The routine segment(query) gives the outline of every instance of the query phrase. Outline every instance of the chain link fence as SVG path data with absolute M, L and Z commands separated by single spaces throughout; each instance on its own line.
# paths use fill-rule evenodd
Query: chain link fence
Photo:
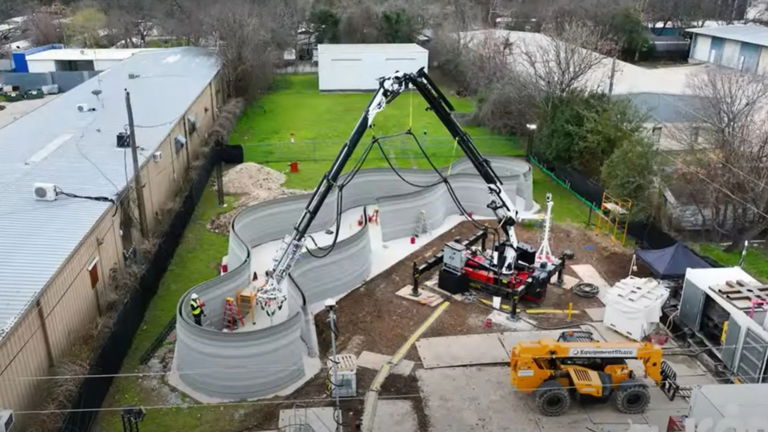
M 254 142 L 242 144 L 246 160 L 262 163 L 272 163 L 300 161 L 333 161 L 344 143 L 344 139 L 290 140 L 271 142 Z M 412 136 L 405 135 L 382 139 L 381 143 L 388 157 L 392 160 L 410 160 L 417 161 L 425 160 Z M 433 137 L 415 132 L 422 146 L 430 157 L 443 161 L 447 159 L 453 160 L 464 156 L 463 152 L 450 137 Z M 494 136 L 473 136 L 473 142 L 484 155 L 520 156 L 524 153 L 514 138 Z M 367 160 L 385 160 L 375 145 Z M 358 144 L 356 154 L 360 154 L 370 141 L 365 139 Z

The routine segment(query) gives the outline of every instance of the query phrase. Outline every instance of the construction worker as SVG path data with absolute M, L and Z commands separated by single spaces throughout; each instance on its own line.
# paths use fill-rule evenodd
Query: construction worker
M 207 315 L 204 310 L 205 303 L 199 298 L 198 294 L 194 293 L 191 296 L 191 300 L 190 305 L 192 314 L 195 322 L 198 326 L 202 326 L 202 317 Z

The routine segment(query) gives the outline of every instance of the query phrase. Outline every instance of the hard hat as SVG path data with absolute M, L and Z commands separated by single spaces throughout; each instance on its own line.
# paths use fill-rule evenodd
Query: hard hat
M 191 299 L 197 299 L 199 298 L 198 294 L 194 293 L 191 295 Z

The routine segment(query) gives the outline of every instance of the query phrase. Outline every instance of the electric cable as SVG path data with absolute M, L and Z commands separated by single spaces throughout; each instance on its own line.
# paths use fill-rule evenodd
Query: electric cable
M 109 202 L 115 205 L 115 200 L 112 198 L 104 196 L 88 196 L 80 195 L 63 191 L 60 187 L 56 186 L 54 189 L 57 196 L 61 195 L 73 198 L 90 200 L 100 202 Z
M 594 284 L 585 282 L 581 282 L 573 286 L 573 292 L 577 295 L 584 298 L 593 298 L 598 296 L 600 290 L 598 286 Z
M 306 248 L 307 253 L 314 258 L 321 259 L 327 257 L 334 249 L 338 241 L 338 239 L 343 211 L 343 190 L 355 177 L 359 173 L 373 146 L 372 140 L 360 156 L 350 172 L 344 178 L 341 183 L 335 184 L 336 190 L 336 217 L 334 235 L 333 239 L 330 245 L 326 247 L 319 247 L 313 236 L 306 236 L 323 252 L 318 254 L 314 253 L 311 249 Z M 367 223 L 367 218 L 364 222 Z

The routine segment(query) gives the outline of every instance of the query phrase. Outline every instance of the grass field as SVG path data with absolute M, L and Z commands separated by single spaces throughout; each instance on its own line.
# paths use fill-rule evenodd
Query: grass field
M 764 248 L 752 246 L 747 252 L 744 262 L 744 270 L 757 279 L 763 282 L 768 282 L 768 252 Z M 741 255 L 741 251 L 731 252 L 724 252 L 721 245 L 711 244 L 697 244 L 698 252 L 714 259 L 724 266 L 737 266 Z
M 232 136 L 232 143 L 244 145 L 246 160 L 262 163 L 284 172 L 289 161 L 300 160 L 300 173 L 288 175 L 286 188 L 313 189 L 349 134 L 370 98 L 369 94 L 320 94 L 317 90 L 317 77 L 312 75 L 281 76 L 275 90 L 250 106 L 244 114 Z M 206 227 L 207 221 L 222 211 L 216 204 L 215 194 L 209 188 L 204 194 L 154 298 L 147 311 L 141 328 L 134 338 L 130 351 L 124 362 L 123 372 L 130 373 L 137 371 L 139 357 L 171 318 L 179 298 L 186 290 L 216 275 L 219 259 L 227 252 L 227 238 L 210 232 Z M 445 166 L 462 156 L 460 149 L 454 149 L 450 137 L 432 113 L 423 111 L 424 104 L 418 95 L 404 94 L 376 118 L 376 132 L 379 136 L 400 132 L 408 128 L 413 106 L 413 129 L 425 142 L 426 150 L 437 166 Z M 197 405 L 186 408 L 151 410 L 142 424 L 142 430 L 153 431 L 182 430 L 187 431 L 225 431 L 236 430 L 260 417 L 258 407 L 209 407 Z M 585 223 L 589 210 L 567 190 L 557 184 L 539 169 L 534 168 L 534 194 L 537 202 L 543 203 L 546 192 L 553 192 L 555 220 L 562 222 Z M 151 405 L 164 403 L 159 396 L 136 385 L 137 377 L 123 377 L 115 380 L 104 407 L 120 407 L 128 404 Z M 515 138 L 496 135 L 482 128 L 468 127 L 478 148 L 486 155 L 520 156 L 524 153 Z M 412 142 L 399 139 L 386 142 L 387 154 L 395 160 L 398 167 L 429 168 L 428 164 Z M 98 430 L 111 431 L 121 430 L 119 412 L 100 416 Z M 472 100 L 452 98 L 459 112 L 470 112 L 473 108 Z M 365 167 L 385 167 L 386 163 L 381 156 L 372 153 Z M 289 144 L 291 131 L 295 134 L 296 144 Z M 182 403 L 194 403 L 186 398 L 182 398 Z M 360 145 L 368 144 L 369 135 Z
M 300 161 L 300 173 L 288 174 L 287 188 L 313 189 L 329 166 L 370 100 L 370 94 L 350 93 L 320 94 L 317 89 L 317 77 L 313 75 L 290 75 L 280 77 L 274 91 L 248 107 L 232 135 L 231 142 L 244 146 L 246 160 L 261 163 L 280 171 L 286 171 L 289 161 Z M 417 93 L 406 93 L 398 98 L 375 118 L 375 132 L 377 136 L 393 135 L 410 128 L 417 135 L 435 164 L 445 166 L 464 155 L 453 145 L 451 137 L 433 113 L 424 110 L 425 103 Z M 534 191 L 536 202 L 543 203 L 546 192 L 552 192 L 555 200 L 555 219 L 561 222 L 584 223 L 589 210 L 567 190 L 558 185 L 538 169 L 534 169 Z M 466 126 L 479 150 L 486 155 L 522 156 L 525 152 L 516 138 L 495 134 L 482 127 Z M 387 154 L 399 168 L 430 168 L 411 138 L 402 137 L 384 142 Z M 469 99 L 450 97 L 460 116 L 473 111 L 474 103 Z M 372 151 L 364 167 L 387 167 L 386 162 L 380 154 Z M 372 135 L 370 130 L 358 147 L 358 153 L 369 141 Z M 294 134 L 295 143 L 290 143 L 291 133 Z

